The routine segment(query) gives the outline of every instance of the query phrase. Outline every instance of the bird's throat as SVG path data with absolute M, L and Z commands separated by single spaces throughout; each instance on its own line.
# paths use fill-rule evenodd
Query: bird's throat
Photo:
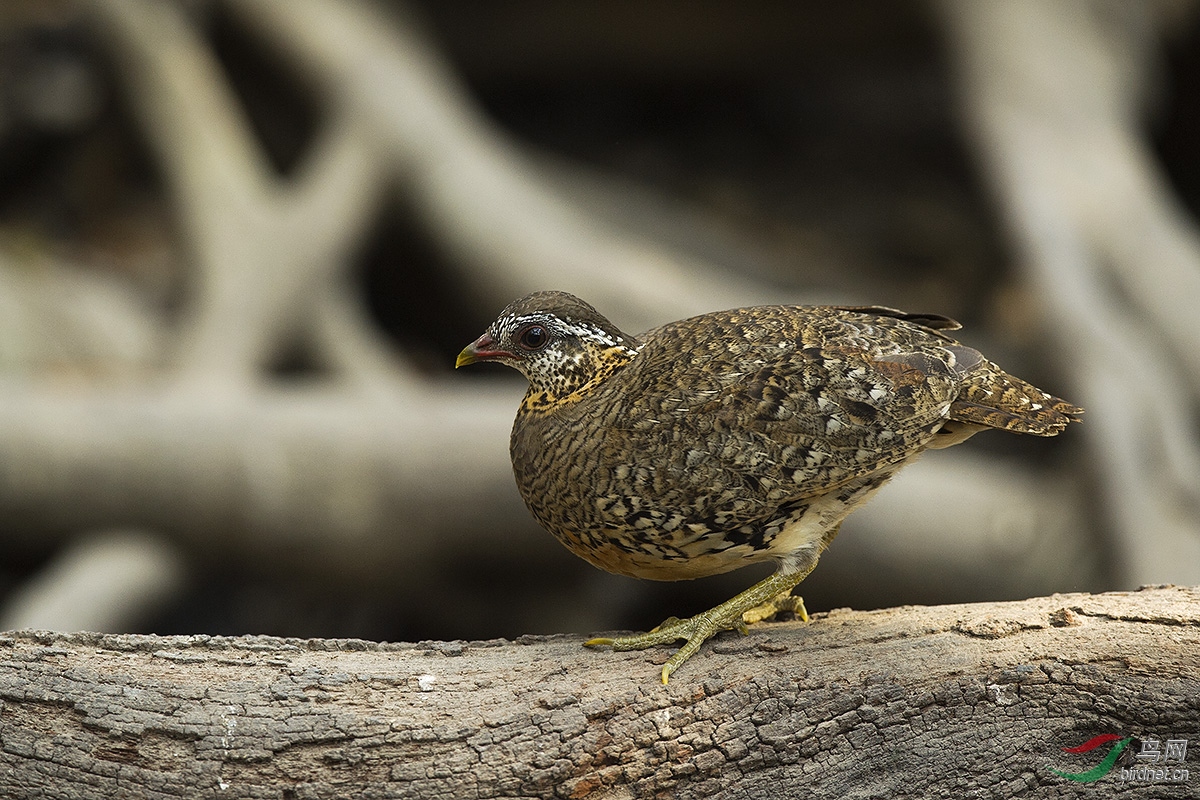
M 594 390 L 621 370 L 636 356 L 637 351 L 624 347 L 613 347 L 578 355 L 578 359 L 566 362 L 551 374 L 533 379 L 519 409 L 520 414 L 546 414 L 582 401 Z

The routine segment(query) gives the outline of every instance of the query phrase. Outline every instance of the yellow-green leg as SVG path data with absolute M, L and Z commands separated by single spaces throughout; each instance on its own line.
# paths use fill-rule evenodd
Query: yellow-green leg
M 789 592 L 807 576 L 817 561 L 813 557 L 811 567 L 795 572 L 777 572 L 729 600 L 707 611 L 686 619 L 670 618 L 650 632 L 626 637 L 610 638 L 594 638 L 584 643 L 588 647 L 609 646 L 618 651 L 637 650 L 685 639 L 685 644 L 663 664 L 661 675 L 662 683 L 666 684 L 671 674 L 698 650 L 707 639 L 722 630 L 738 629 L 746 633 L 746 625 L 769 617 L 783 610 L 796 611 L 804 620 L 808 620 L 801 598 L 791 596 Z

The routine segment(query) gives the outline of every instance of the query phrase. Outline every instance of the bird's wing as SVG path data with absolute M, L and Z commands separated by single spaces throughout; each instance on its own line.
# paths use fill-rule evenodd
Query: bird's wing
M 888 309 L 801 308 L 783 306 L 721 312 L 650 331 L 622 389 L 627 399 L 619 424 L 651 461 L 658 454 L 657 477 L 693 491 L 703 490 L 701 483 L 734 482 L 773 502 L 781 494 L 788 500 L 814 496 L 888 466 L 900 464 L 921 450 L 946 420 L 963 372 L 983 359 L 978 353 L 931 329 L 930 321 L 948 329 L 946 318 L 919 317 L 910 321 Z

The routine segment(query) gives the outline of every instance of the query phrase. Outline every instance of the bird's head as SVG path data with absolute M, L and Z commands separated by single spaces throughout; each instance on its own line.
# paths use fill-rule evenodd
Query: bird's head
M 530 395 L 543 394 L 545 401 L 553 402 L 590 387 L 629 361 L 637 352 L 639 344 L 635 338 L 623 333 L 589 304 L 565 292 L 536 292 L 511 303 L 479 338 L 462 350 L 457 358 L 456 368 L 482 361 L 499 361 L 520 371 L 531 382 Z

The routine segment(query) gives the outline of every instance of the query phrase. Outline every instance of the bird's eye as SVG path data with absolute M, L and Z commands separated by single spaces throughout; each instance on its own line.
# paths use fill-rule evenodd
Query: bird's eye
M 544 326 L 536 324 L 532 324 L 523 328 L 517 335 L 517 343 L 524 349 L 528 351 L 536 351 L 541 349 L 547 345 L 550 339 L 550 334 Z

